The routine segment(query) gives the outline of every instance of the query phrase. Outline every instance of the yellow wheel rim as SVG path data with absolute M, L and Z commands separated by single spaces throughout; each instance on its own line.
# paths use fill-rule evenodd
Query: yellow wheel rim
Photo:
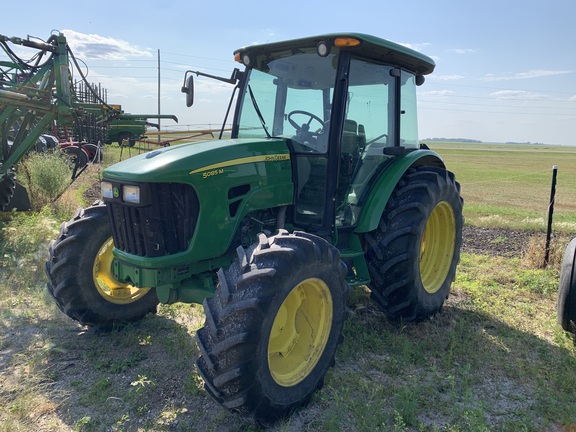
M 302 381 L 310 374 L 317 364 L 324 351 L 329 338 L 333 319 L 333 303 L 331 294 L 327 285 L 321 280 L 317 278 L 311 278 L 303 281 L 292 290 L 279 308 L 272 327 L 268 345 L 268 359 L 269 369 L 273 378 L 277 384 L 286 387 L 294 386 Z
M 447 201 L 442 201 L 436 205 L 428 219 L 423 236 L 420 251 L 420 275 L 423 286 L 426 291 L 431 294 L 436 293 L 442 286 L 448 274 L 452 263 L 455 245 L 456 231 L 456 226 L 454 212 L 451 205 Z
M 131 285 L 118 282 L 114 277 L 111 271 L 113 258 L 113 249 L 114 245 L 112 237 L 102 245 L 97 254 L 93 267 L 93 279 L 96 289 L 103 298 L 110 302 L 117 304 L 128 304 L 136 301 L 143 297 L 148 292 L 150 288 L 138 288 Z

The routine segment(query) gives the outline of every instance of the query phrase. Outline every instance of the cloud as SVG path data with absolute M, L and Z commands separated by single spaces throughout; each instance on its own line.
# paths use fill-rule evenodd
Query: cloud
M 454 92 L 450 90 L 432 90 L 434 91 L 429 91 L 419 92 L 419 95 L 424 96 L 449 96 L 453 94 L 454 94 Z
M 576 95 L 572 96 L 570 99 L 569 97 L 569 101 L 574 102 L 576 102 Z
M 152 95 L 156 98 L 157 92 L 157 83 L 146 80 L 141 80 L 136 77 L 116 76 L 98 73 L 95 69 L 90 69 L 90 80 L 99 82 L 107 91 L 107 101 L 110 103 L 121 103 L 125 100 L 137 100 Z
M 406 43 L 398 42 L 398 44 L 416 51 L 420 52 L 424 50 L 429 46 L 432 44 L 428 43 Z
M 448 52 L 456 53 L 457 54 L 461 55 L 466 54 L 471 54 L 476 53 L 476 50 L 469 48 L 456 48 L 454 49 L 449 49 Z
M 576 72 L 572 70 L 560 71 L 538 70 L 531 70 L 531 71 L 519 73 L 516 74 L 515 77 L 520 79 L 535 78 L 551 76 L 557 75 L 570 74 Z
M 445 81 L 452 81 L 465 79 L 465 77 L 461 75 L 454 74 L 452 75 L 431 75 L 430 79 Z
M 131 57 L 153 57 L 151 52 L 132 45 L 128 42 L 118 39 L 102 36 L 95 34 L 88 34 L 77 32 L 73 30 L 62 30 L 74 55 L 84 60 L 92 60 L 96 59 L 105 60 L 125 60 Z
M 575 73 L 575 70 L 546 70 L 538 69 L 536 70 L 532 70 L 525 72 L 521 72 L 513 74 L 509 74 L 500 76 L 493 74 L 489 74 L 485 75 L 484 80 L 489 81 L 498 81 L 509 80 L 528 79 L 537 78 L 560 75 L 571 74 Z
M 547 97 L 541 93 L 531 92 L 519 90 L 503 90 L 494 92 L 489 95 L 497 99 L 504 99 L 511 100 L 509 99 L 518 100 L 538 100 L 547 99 Z

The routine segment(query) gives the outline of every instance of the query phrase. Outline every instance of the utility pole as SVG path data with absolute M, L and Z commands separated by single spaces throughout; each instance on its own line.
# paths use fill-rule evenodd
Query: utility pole
M 158 108 L 158 133 L 157 140 L 159 144 L 161 141 L 161 121 L 160 117 L 161 113 L 161 104 L 160 99 L 161 91 L 161 87 L 160 62 L 160 51 L 159 48 L 157 52 L 158 66 L 157 72 L 158 80 L 157 86 L 158 88 L 157 100 Z

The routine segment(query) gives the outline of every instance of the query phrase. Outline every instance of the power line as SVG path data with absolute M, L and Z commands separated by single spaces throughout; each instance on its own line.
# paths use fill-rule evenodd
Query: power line
M 455 105 L 474 106 L 482 107 L 505 108 L 515 108 L 538 109 L 557 109 L 560 107 L 554 106 L 527 106 L 511 105 L 489 104 L 483 104 L 467 103 L 459 102 L 441 101 L 431 100 L 420 98 L 419 100 L 422 102 L 429 102 L 441 104 Z M 576 110 L 576 104 L 572 107 L 565 107 L 561 110 Z M 527 102 L 533 102 L 531 101 L 524 101 Z
M 456 98 L 475 99 L 498 100 L 509 100 L 513 101 L 534 102 L 538 103 L 541 102 L 551 102 L 572 103 L 576 105 L 576 101 L 572 100 L 564 99 L 530 99 L 518 97 L 504 97 L 500 98 L 493 96 L 476 96 L 453 94 L 438 94 L 430 93 L 425 91 L 420 94 L 420 98 L 425 97 L 435 97 Z
M 232 59 L 228 60 L 213 58 L 205 57 L 190 55 L 173 53 L 169 52 L 165 52 L 163 51 L 164 54 L 174 55 L 176 56 L 183 57 L 196 58 L 205 60 L 218 61 L 225 62 L 229 62 L 233 61 Z
M 161 70 L 173 71 L 183 73 L 187 70 L 192 68 L 194 69 L 207 70 L 211 70 L 230 73 L 230 70 L 226 70 L 217 68 L 204 67 L 200 67 L 192 65 L 180 65 L 184 68 L 180 69 L 176 69 L 166 68 L 161 67 Z M 100 69 L 152 69 L 156 70 L 158 66 L 103 66 L 95 65 L 97 66 L 92 65 L 91 69 L 95 70 Z M 176 62 L 172 64 L 177 64 Z
M 435 82 L 428 79 L 426 86 L 434 85 L 438 86 L 451 87 L 478 88 L 482 89 L 503 90 L 511 90 L 511 87 L 500 87 L 480 86 L 472 85 L 468 84 L 464 85 L 448 83 L 443 82 L 439 81 L 440 82 Z M 552 93 L 569 94 L 574 95 L 576 94 L 576 90 L 572 91 L 563 91 L 547 90 L 531 89 L 527 90 L 523 89 L 514 89 L 513 91 L 539 92 L 542 93 Z
M 430 107 L 420 106 L 417 108 L 425 110 L 446 111 L 455 111 L 461 113 L 478 113 L 499 114 L 497 115 L 503 114 L 526 115 L 552 116 L 557 116 L 555 117 L 564 116 L 576 116 L 576 113 L 540 113 L 536 112 L 529 113 L 509 111 L 477 110 L 468 110 L 454 109 L 444 108 Z

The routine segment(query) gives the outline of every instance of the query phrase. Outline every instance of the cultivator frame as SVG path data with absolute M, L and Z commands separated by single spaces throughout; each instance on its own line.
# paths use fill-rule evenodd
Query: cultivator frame
M 73 145 L 79 147 L 79 152 L 87 153 L 80 143 L 103 143 L 108 123 L 112 119 L 135 120 L 151 117 L 170 118 L 177 122 L 177 117 L 170 115 L 127 114 L 106 102 L 106 92 L 99 86 L 88 83 L 63 34 L 58 32 L 50 36 L 46 42 L 38 39 L 11 37 L 0 34 L 0 46 L 10 61 L 0 61 L 0 211 L 4 209 L 13 196 L 16 185 L 14 178 L 14 171 L 17 164 L 29 150 L 33 148 L 40 136 L 50 131 L 65 136 L 66 146 Z M 10 47 L 9 43 L 37 50 L 30 60 L 25 61 Z M 94 159 L 91 154 L 87 154 L 87 158 L 76 159 L 75 174 L 84 168 L 78 163 Z M 72 74 L 73 66 L 78 72 L 81 78 L 74 83 Z M 70 136 L 66 128 L 73 125 L 75 137 Z
M 15 167 L 28 151 L 34 147 L 41 135 L 53 130 L 56 126 L 62 127 L 71 126 L 87 115 L 96 116 L 101 123 L 122 113 L 111 109 L 104 110 L 105 101 L 101 100 L 96 103 L 79 102 L 75 95 L 70 64 L 72 60 L 85 82 L 85 79 L 62 33 L 50 35 L 47 41 L 25 39 L 0 35 L 0 46 L 10 61 L 0 61 L 0 179 L 1 193 L 0 211 L 8 206 L 17 188 L 14 176 Z M 30 60 L 24 60 L 12 49 L 8 43 L 38 50 Z M 95 95 L 90 85 L 86 83 Z
M 51 129 L 55 121 L 60 126 L 71 125 L 84 114 L 92 113 L 98 115 L 101 122 L 117 116 L 122 113 L 111 108 L 103 109 L 107 105 L 103 100 L 99 103 L 78 102 L 75 97 L 69 65 L 70 58 L 77 63 L 62 33 L 50 36 L 47 42 L 0 35 L 0 45 L 11 60 L 10 62 L 0 62 L 0 134 L 1 160 L 0 174 L 4 175 L 32 148 L 41 134 Z M 30 61 L 23 61 L 10 47 L 7 42 L 39 50 Z

